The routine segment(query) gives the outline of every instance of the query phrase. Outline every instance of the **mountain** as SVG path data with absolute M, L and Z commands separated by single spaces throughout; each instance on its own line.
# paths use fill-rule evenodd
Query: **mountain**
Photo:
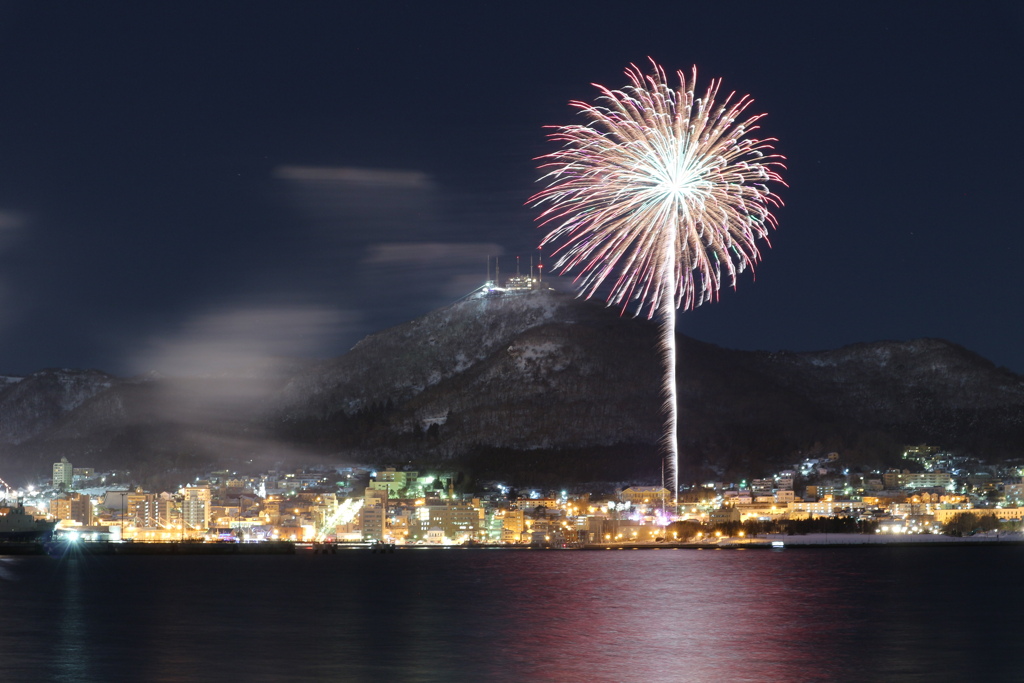
M 45 432 L 65 415 L 74 411 L 90 398 L 110 388 L 115 379 L 99 371 L 91 370 L 48 369 L 37 372 L 26 378 L 0 377 L 0 444 L 19 444 Z
M 150 376 L 123 380 L 92 372 L 46 371 L 0 388 L 0 477 L 10 470 L 45 472 L 55 457 L 98 467 L 134 468 L 144 474 L 219 465 L 235 467 L 325 457 L 368 463 L 444 461 L 486 477 L 656 480 L 660 473 L 661 375 L 655 324 L 553 291 L 539 291 L 524 295 L 468 299 L 364 339 L 345 355 L 319 362 L 280 361 L 239 372 L 185 379 Z M 678 337 L 681 468 L 693 478 L 760 475 L 810 453 L 838 451 L 850 462 L 873 466 L 895 463 L 905 444 L 926 442 L 993 461 L 1024 456 L 1024 379 L 956 345 L 937 339 L 859 344 L 836 350 L 807 353 L 734 351 Z
M 591 451 L 617 447 L 652 452 L 661 435 L 660 367 L 654 323 L 618 316 L 614 310 L 552 292 L 539 292 L 528 296 L 473 300 L 435 311 L 417 320 L 367 338 L 347 354 L 312 367 L 290 381 L 269 411 L 280 434 L 377 459 L 401 460 L 411 453 L 460 458 L 483 451 L 514 459 L 532 451 Z M 679 387 L 682 458 L 690 472 L 752 474 L 766 466 L 791 462 L 796 452 L 841 451 L 866 464 L 892 462 L 908 443 L 927 442 L 993 459 L 1024 456 L 1024 379 L 956 345 L 940 340 L 871 343 L 815 353 L 770 353 L 727 350 L 679 336 Z

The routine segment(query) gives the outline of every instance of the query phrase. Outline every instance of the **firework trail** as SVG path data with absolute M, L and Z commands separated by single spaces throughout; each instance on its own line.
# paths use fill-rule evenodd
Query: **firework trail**
M 607 303 L 652 317 L 658 312 L 661 322 L 661 348 L 665 369 L 666 426 L 664 440 L 671 488 L 678 503 L 678 459 L 675 327 L 676 309 L 691 309 L 707 301 L 716 300 L 723 278 L 734 288 L 738 274 L 761 259 L 756 240 L 765 239 L 777 223 L 771 211 L 783 203 L 767 184 L 782 183 L 783 157 L 772 152 L 775 139 L 751 137 L 764 113 L 739 120 L 753 100 L 731 93 L 716 104 L 721 81 L 713 79 L 702 97 L 695 96 L 696 66 L 689 77 L 678 71 L 679 88 L 672 88 L 663 69 L 652 60 L 653 73 L 645 76 L 635 64 L 625 70 L 630 84 L 618 91 L 595 84 L 600 93 L 595 103 L 570 102 L 587 119 L 587 123 L 553 127 L 548 137 L 561 145 L 559 150 L 539 158 L 547 187 L 530 198 L 532 205 L 545 207 L 539 218 L 541 226 L 551 226 L 541 245 L 558 244 L 556 268 L 563 272 L 576 270 L 582 294 L 588 298 L 607 285 Z

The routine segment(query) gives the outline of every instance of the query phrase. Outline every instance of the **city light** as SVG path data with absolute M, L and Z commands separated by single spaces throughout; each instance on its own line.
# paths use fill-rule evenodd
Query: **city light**
M 532 489 L 513 501 L 498 486 L 483 492 L 450 495 L 425 481 L 451 481 L 452 477 L 379 469 L 364 491 L 351 491 L 352 470 L 329 476 L 299 471 L 222 479 L 205 473 L 177 491 L 155 493 L 122 483 L 86 493 L 35 486 L 9 492 L 25 498 L 25 511 L 63 541 L 89 544 L 95 539 L 111 542 L 171 543 L 287 541 L 302 544 L 370 543 L 438 547 L 463 544 L 494 547 L 531 546 L 549 549 L 583 548 L 598 542 L 636 548 L 690 542 L 696 547 L 769 547 L 780 535 L 795 536 L 791 543 L 835 542 L 843 534 L 866 534 L 882 541 L 920 536 L 1006 539 L 1008 534 L 1019 534 L 1024 512 L 1016 502 L 1024 496 L 1024 484 L 1012 469 L 999 490 L 991 484 L 991 476 L 977 478 L 986 486 L 968 494 L 946 491 L 947 474 L 936 468 L 926 480 L 904 472 L 846 473 L 837 453 L 813 462 L 819 478 L 795 492 L 794 480 L 803 462 L 760 479 L 743 480 L 740 485 L 718 482 L 688 492 L 688 502 L 675 513 L 664 506 L 664 487 L 629 485 L 609 495 L 569 494 L 567 488 L 546 492 Z M 94 478 L 125 482 L 124 473 Z M 0 506 L 0 522 L 12 512 Z M 825 531 L 829 538 L 813 539 Z

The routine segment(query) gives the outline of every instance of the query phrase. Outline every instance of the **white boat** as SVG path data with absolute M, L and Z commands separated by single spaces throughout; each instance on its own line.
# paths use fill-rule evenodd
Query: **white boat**
M 45 542 L 50 540 L 56 523 L 43 520 L 38 520 L 32 515 L 26 513 L 23 503 L 20 499 L 13 506 L 5 501 L 0 504 L 0 543 L 7 542 Z

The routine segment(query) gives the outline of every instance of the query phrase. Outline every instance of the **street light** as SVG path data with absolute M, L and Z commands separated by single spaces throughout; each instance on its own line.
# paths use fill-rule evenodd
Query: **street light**
M 175 496 L 175 500 L 180 504 L 179 509 L 179 519 L 181 531 L 181 541 L 184 542 L 185 538 L 185 515 L 184 504 L 185 500 L 184 495 Z

